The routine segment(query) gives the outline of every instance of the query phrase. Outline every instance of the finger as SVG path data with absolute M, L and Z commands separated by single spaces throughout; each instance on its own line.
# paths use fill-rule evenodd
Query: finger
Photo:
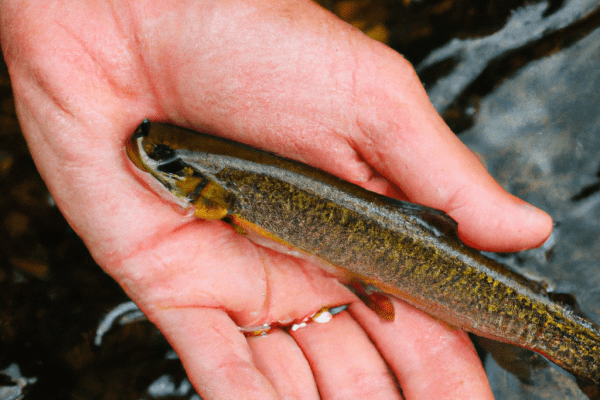
M 383 321 L 363 304 L 356 302 L 351 305 L 350 312 L 366 331 L 396 375 L 407 399 L 429 398 L 434 399 L 494 399 L 484 370 L 471 342 L 465 332 L 447 327 L 420 311 L 397 299 L 392 299 L 396 315 L 394 321 Z
M 549 235 L 552 225 L 551 218 L 544 212 L 505 192 L 488 173 L 476 156 L 453 134 L 430 103 L 424 90 L 411 66 L 399 55 L 384 47 L 370 46 L 362 51 L 357 74 L 358 123 L 363 133 L 355 138 L 355 147 L 362 157 L 383 175 L 396 184 L 413 201 L 446 211 L 459 222 L 459 233 L 465 242 L 480 248 L 497 251 L 513 251 L 540 245 Z
M 280 398 L 304 400 L 319 399 L 319 395 L 312 371 L 304 355 L 292 337 L 287 333 L 279 329 L 273 329 L 268 335 L 248 338 L 248 343 L 253 356 L 254 363 L 258 369 L 273 385 Z
M 402 399 L 395 381 L 382 357 L 362 328 L 353 319 L 347 312 L 342 312 L 326 323 L 312 323 L 291 333 L 304 353 L 310 364 L 321 395 L 323 399 L 350 399 L 354 398 L 385 399 Z
M 278 399 L 275 389 L 253 364 L 253 357 L 244 336 L 226 313 L 218 309 L 200 308 L 185 308 L 183 309 L 168 309 L 159 311 L 152 315 L 152 321 L 156 324 L 179 355 L 192 383 L 203 399 Z

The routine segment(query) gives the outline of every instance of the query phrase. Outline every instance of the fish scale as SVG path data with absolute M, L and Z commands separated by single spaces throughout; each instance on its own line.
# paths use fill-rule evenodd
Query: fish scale
M 222 219 L 241 233 L 252 231 L 332 266 L 342 281 L 357 279 L 387 294 L 395 296 L 449 324 L 481 336 L 530 349 L 541 354 L 570 372 L 600 384 L 600 335 L 597 326 L 547 297 L 540 284 L 531 281 L 462 243 L 456 233 L 456 223 L 441 211 L 385 197 L 308 166 L 226 140 L 166 124 L 152 123 L 145 121 L 127 143 L 127 153 L 138 168 L 160 183 L 182 203 L 194 208 L 199 218 Z

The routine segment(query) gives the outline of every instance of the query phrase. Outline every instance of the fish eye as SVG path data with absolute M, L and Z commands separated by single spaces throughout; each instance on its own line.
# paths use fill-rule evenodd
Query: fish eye
M 184 170 L 187 166 L 181 159 L 177 158 L 158 165 L 157 168 L 158 171 L 161 172 L 182 177 L 185 175 Z
M 146 143 L 148 144 L 144 144 L 144 149 L 150 158 L 154 160 L 159 162 L 164 161 L 169 161 L 176 158 L 175 150 L 166 145 L 162 144 Z

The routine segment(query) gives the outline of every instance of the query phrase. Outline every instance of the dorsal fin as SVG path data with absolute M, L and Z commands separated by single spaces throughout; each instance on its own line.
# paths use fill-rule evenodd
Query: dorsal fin
M 445 236 L 456 236 L 458 223 L 443 211 L 429 207 L 413 203 L 407 202 L 385 197 L 386 204 L 398 209 L 403 213 L 418 219 L 435 229 Z

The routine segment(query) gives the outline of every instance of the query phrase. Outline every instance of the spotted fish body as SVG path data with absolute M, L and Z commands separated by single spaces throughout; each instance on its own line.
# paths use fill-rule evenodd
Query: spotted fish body
M 530 349 L 543 355 L 568 371 L 600 384 L 600 331 L 595 325 L 563 306 L 550 300 L 539 286 L 462 243 L 456 235 L 456 223 L 441 211 L 379 195 L 308 166 L 226 140 L 169 125 L 145 121 L 127 143 L 127 153 L 138 168 L 149 174 L 185 205 L 192 206 L 200 218 L 222 220 L 235 226 L 238 231 L 252 231 L 318 259 L 325 265 L 332 266 L 343 281 L 356 279 L 403 300 L 440 320 L 478 335 Z

